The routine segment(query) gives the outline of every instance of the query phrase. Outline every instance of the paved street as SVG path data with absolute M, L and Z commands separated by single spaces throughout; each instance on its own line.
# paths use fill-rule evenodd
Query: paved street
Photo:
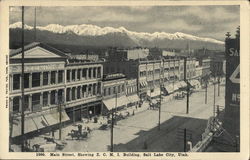
M 213 93 L 214 87 L 209 85 L 208 92 L 208 103 L 204 104 L 205 98 L 204 89 L 192 94 L 190 97 L 190 107 L 188 116 L 186 113 L 186 98 L 182 100 L 175 100 L 162 104 L 161 125 L 161 130 L 159 131 L 157 126 L 158 124 L 158 110 L 148 110 L 139 113 L 124 120 L 119 121 L 114 130 L 114 151 L 119 151 L 123 152 L 130 151 L 183 151 L 183 140 L 177 138 L 176 134 L 178 128 L 186 128 L 192 132 L 192 142 L 195 144 L 201 137 L 207 124 L 207 120 L 213 113 Z M 88 139 L 84 140 L 67 140 L 67 144 L 63 151 L 72 151 L 77 152 L 94 151 L 98 152 L 105 151 L 109 151 L 110 145 L 110 129 L 106 130 L 94 130 Z M 220 105 L 224 105 L 224 93 L 225 91 L 224 86 L 220 86 L 221 91 L 220 97 L 217 96 L 217 85 L 216 87 L 216 104 Z M 63 133 L 65 137 L 70 130 L 68 126 Z

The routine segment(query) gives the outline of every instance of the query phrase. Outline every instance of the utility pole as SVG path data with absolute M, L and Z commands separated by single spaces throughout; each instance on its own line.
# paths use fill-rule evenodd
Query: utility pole
M 187 84 L 187 90 L 186 88 L 187 94 L 186 109 L 186 114 L 190 113 L 189 112 L 189 89 L 190 91 L 188 82 L 187 77 L 187 66 L 186 68 L 187 62 L 187 57 L 185 57 L 184 60 L 184 80 Z
M 22 65 L 21 80 L 21 98 L 22 102 L 21 106 L 22 104 L 21 111 L 21 140 L 22 138 L 21 147 L 21 151 L 23 152 L 25 151 L 24 147 L 25 147 L 24 145 L 25 141 L 24 143 L 25 138 L 24 133 L 24 125 L 25 127 L 24 119 L 25 121 L 24 112 L 24 107 L 25 109 L 24 104 L 25 106 L 24 101 L 24 6 L 22 6 L 22 57 L 21 61 Z
M 208 83 L 206 79 L 205 81 L 205 104 L 207 104 L 207 86 L 208 88 L 207 83 Z
M 215 111 L 216 113 L 215 104 L 215 100 L 216 88 L 216 84 L 215 80 L 216 80 L 214 76 L 214 95 L 213 108 L 213 116 L 214 118 L 213 123 L 213 127 L 215 127 Z
M 184 152 L 186 152 L 186 146 L 187 142 L 186 135 L 186 128 L 184 128 Z
M 34 14 L 35 12 L 34 17 L 34 42 L 36 42 L 36 6 L 34 9 Z
M 62 110 L 61 106 L 62 108 L 62 104 L 63 103 L 59 102 L 59 140 L 61 140 L 62 131 L 61 133 L 62 127 Z
M 114 110 L 113 108 L 111 111 L 111 140 L 110 151 L 113 152 L 114 151 L 113 144 L 113 135 L 114 121 L 114 112 L 113 114 Z M 115 110 L 117 107 L 117 91 L 116 93 L 116 97 L 115 106 Z

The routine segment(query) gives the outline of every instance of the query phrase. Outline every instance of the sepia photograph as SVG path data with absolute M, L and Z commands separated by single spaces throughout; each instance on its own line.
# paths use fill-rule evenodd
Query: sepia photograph
M 36 157 L 50 151 L 50 157 L 63 156 L 91 156 L 92 152 L 99 152 L 103 156 L 102 152 L 113 152 L 116 156 L 131 157 L 135 158 L 164 156 L 168 158 L 177 154 L 184 157 L 189 153 L 198 152 L 221 152 L 240 153 L 242 149 L 241 144 L 242 140 L 240 91 L 240 72 L 241 20 L 240 16 L 241 6 L 237 5 L 141 5 L 91 5 L 81 6 L 53 5 L 49 6 L 41 5 L 9 5 L 8 10 L 8 49 L 8 96 L 7 101 L 8 113 L 8 142 L 7 149 L 9 153 L 18 152 L 26 153 L 37 152 Z

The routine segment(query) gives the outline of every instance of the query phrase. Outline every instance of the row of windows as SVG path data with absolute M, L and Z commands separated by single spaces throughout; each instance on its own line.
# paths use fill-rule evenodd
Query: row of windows
M 63 75 L 64 71 L 62 70 L 61 70 L 57 72 L 59 73 L 58 74 L 56 78 L 56 73 L 57 71 L 46 72 L 40 73 L 42 72 L 26 73 L 24 75 L 24 88 L 28 88 L 42 86 L 48 85 L 50 84 L 63 83 Z M 20 89 L 21 85 L 21 74 L 14 74 L 13 77 L 13 83 L 12 81 L 13 86 L 13 90 L 17 90 Z M 41 76 L 43 77 L 41 82 Z M 49 79 L 50 76 L 50 81 Z M 57 78 L 57 83 L 56 81 Z M 30 82 L 31 80 L 31 84 Z
M 96 84 L 92 84 L 80 86 L 71 88 L 67 88 L 66 93 L 66 101 L 76 100 L 79 99 L 88 97 L 93 96 L 100 95 L 101 85 L 100 83 Z
M 61 90 L 58 90 L 57 95 L 55 90 L 51 91 L 49 95 L 49 91 L 41 93 L 37 93 L 30 95 L 31 101 L 31 106 L 29 106 L 29 95 L 25 95 L 24 98 L 24 110 L 29 110 L 30 107 L 32 111 L 36 111 L 41 109 L 41 107 L 45 107 L 45 106 L 57 104 L 63 101 L 63 89 L 59 89 Z M 21 110 L 21 97 L 19 96 L 17 96 L 13 98 L 13 112 L 20 112 Z M 40 97 L 42 96 L 42 102 L 40 98 Z
M 103 92 L 104 96 L 116 95 L 114 94 L 119 93 L 126 91 L 125 90 L 125 89 L 124 85 L 118 85 L 120 86 L 116 86 L 104 88 Z
M 79 80 L 83 78 L 84 79 L 100 78 L 101 78 L 101 67 L 97 67 L 99 68 L 89 68 L 77 69 L 67 70 L 67 80 L 68 82 L 73 81 Z

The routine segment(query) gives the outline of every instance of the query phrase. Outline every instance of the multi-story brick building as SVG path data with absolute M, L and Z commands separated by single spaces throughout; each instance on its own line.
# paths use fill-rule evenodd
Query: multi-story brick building
M 79 120 L 83 116 L 87 116 L 90 110 L 91 110 L 93 114 L 99 114 L 101 109 L 101 96 L 103 68 L 100 62 L 75 62 L 71 60 L 62 52 L 45 44 L 35 42 L 24 47 L 24 95 L 25 133 L 35 132 L 42 129 L 48 128 L 48 126 L 56 126 L 59 122 L 59 115 L 58 108 L 61 107 L 62 118 L 62 122 Z M 21 49 L 11 51 L 10 56 L 10 72 L 9 70 L 10 89 L 9 99 L 10 105 L 10 111 L 11 117 L 18 119 L 18 123 L 13 123 L 12 137 L 20 136 L 21 132 L 21 93 Z

